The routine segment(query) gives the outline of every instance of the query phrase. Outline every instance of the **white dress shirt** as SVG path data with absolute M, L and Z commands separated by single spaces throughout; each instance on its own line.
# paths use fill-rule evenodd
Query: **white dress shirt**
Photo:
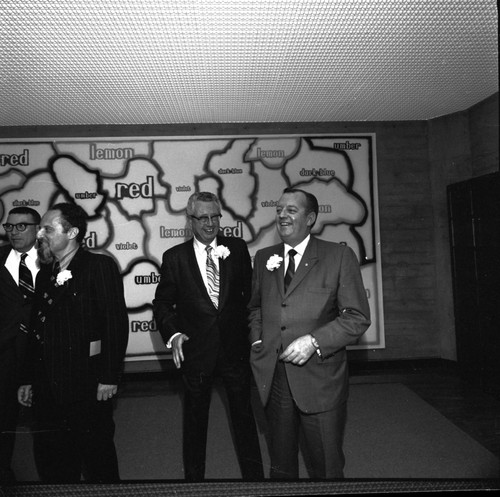
M 295 265 L 295 270 L 297 270 L 310 239 L 310 234 L 304 240 L 297 245 L 298 246 L 293 247 L 285 243 L 284 246 L 284 274 L 286 274 L 289 262 L 288 252 L 293 248 L 297 252 L 294 257 Z
M 206 249 L 207 245 L 203 244 L 194 237 L 193 240 L 193 244 L 198 265 L 207 291 L 209 291 L 206 269 L 207 253 Z M 214 239 L 210 245 L 213 249 L 212 254 L 212 258 L 215 263 L 218 271 L 219 269 L 219 261 L 217 256 L 216 258 L 213 252 L 217 246 L 216 239 Z
M 23 253 L 18 251 L 13 248 L 10 252 L 8 256 L 4 265 L 12 276 L 17 285 L 19 285 L 19 268 L 21 257 Z M 26 265 L 32 274 L 33 282 L 35 282 L 39 269 L 39 265 L 37 255 L 37 251 L 34 246 L 27 252 L 27 256 L 25 260 Z

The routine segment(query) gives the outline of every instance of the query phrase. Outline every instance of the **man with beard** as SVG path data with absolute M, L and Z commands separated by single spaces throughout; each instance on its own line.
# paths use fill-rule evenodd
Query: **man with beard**
M 113 399 L 117 392 L 117 387 L 128 340 L 128 320 L 122 281 L 117 265 L 110 257 L 89 252 L 82 245 L 87 227 L 86 213 L 81 207 L 66 202 L 54 206 L 43 216 L 38 236 L 41 268 L 37 278 L 30 333 L 31 381 L 19 388 L 18 398 L 22 405 L 29 405 L 32 390 L 37 429 L 34 434 L 34 453 L 41 481 L 55 483 L 79 482 L 82 474 L 90 482 L 111 482 L 119 480 L 118 464 L 114 442 Z
M 15 482 L 15 476 L 11 468 L 11 463 L 14 447 L 19 405 L 17 401 L 17 393 L 19 369 L 24 357 L 34 285 L 38 269 L 37 253 L 35 245 L 40 219 L 38 212 L 28 207 L 16 207 L 11 210 L 3 227 L 10 244 L 0 247 L 0 485 Z

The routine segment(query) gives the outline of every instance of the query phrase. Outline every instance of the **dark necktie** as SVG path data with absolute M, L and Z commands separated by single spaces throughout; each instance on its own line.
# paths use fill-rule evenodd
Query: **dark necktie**
M 285 276 L 284 283 L 285 292 L 286 292 L 295 272 L 295 263 L 294 256 L 298 253 L 293 249 L 291 249 L 288 253 L 289 257 L 289 261 L 287 269 Z
M 52 271 L 51 281 L 55 281 L 60 271 L 60 265 L 58 260 L 55 260 Z
M 22 254 L 19 266 L 19 287 L 23 295 L 24 302 L 29 302 L 32 298 L 34 294 L 34 289 L 33 280 L 31 272 L 27 266 L 25 260 L 28 254 Z M 21 322 L 20 327 L 21 331 L 27 333 L 28 329 L 25 323 Z
M 207 254 L 206 269 L 207 279 L 209 290 L 209 294 L 212 301 L 215 307 L 218 308 L 219 288 L 219 275 L 217 267 L 212 257 L 212 249 L 211 245 L 206 247 Z

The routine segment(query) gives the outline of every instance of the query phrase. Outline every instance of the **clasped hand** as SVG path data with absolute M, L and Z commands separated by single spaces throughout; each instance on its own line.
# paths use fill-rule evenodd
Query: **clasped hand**
M 285 362 L 290 362 L 293 364 L 301 366 L 306 363 L 315 352 L 315 348 L 312 343 L 311 335 L 305 335 L 298 338 L 291 343 L 283 352 L 279 357 L 279 359 Z

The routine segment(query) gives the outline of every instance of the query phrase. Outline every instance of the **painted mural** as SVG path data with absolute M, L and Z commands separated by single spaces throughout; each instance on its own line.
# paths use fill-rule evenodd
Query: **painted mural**
M 210 191 L 218 194 L 223 206 L 221 226 L 224 235 L 242 237 L 247 243 L 252 257 L 258 249 L 279 242 L 274 224 L 276 203 L 284 188 L 293 186 L 315 193 L 320 205 L 320 212 L 313 233 L 321 238 L 349 245 L 358 256 L 372 314 L 372 326 L 352 349 L 384 348 L 383 314 L 378 213 L 375 134 L 355 135 L 289 135 L 180 137 L 52 139 L 17 141 L 0 140 L 0 214 L 3 224 L 11 207 L 26 205 L 43 213 L 56 202 L 69 201 L 82 205 L 90 218 L 85 243 L 89 249 L 110 255 L 117 261 L 123 276 L 130 326 L 130 338 L 126 361 L 166 359 L 170 355 L 162 343 L 152 315 L 152 302 L 158 281 L 162 254 L 167 249 L 192 236 L 186 224 L 185 209 L 189 196 L 196 191 Z M 6 242 L 5 233 L 0 229 L 0 242 Z

